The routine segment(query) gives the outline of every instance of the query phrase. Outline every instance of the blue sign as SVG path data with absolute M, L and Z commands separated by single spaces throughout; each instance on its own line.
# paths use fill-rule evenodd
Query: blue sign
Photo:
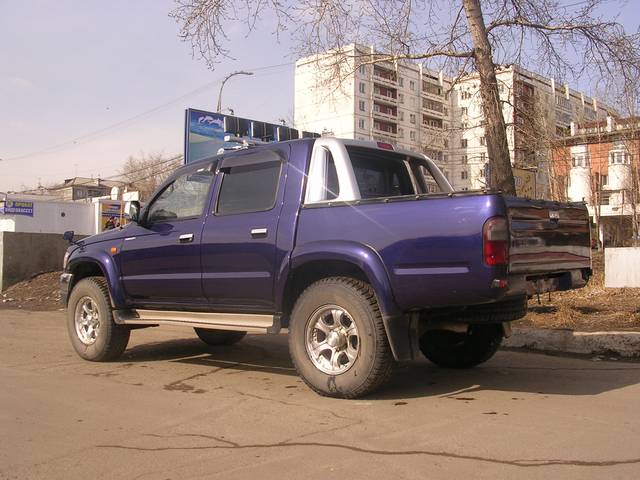
M 219 149 L 225 146 L 224 138 L 225 134 L 224 127 L 224 115 L 215 113 L 191 109 L 186 109 L 185 155 L 185 163 L 190 163 L 211 156 L 216 155 Z
M 9 215 L 21 215 L 33 217 L 34 211 L 34 206 L 33 202 L 29 201 L 20 201 L 6 200 L 4 203 L 0 204 L 0 214 Z

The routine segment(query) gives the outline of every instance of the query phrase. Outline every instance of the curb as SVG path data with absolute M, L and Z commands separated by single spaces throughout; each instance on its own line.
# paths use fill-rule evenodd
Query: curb
M 524 348 L 541 351 L 581 354 L 615 354 L 622 357 L 635 358 L 640 358 L 640 332 L 575 332 L 571 330 L 558 330 L 527 328 L 513 328 L 512 335 L 508 338 L 503 339 L 502 346 L 509 348 Z

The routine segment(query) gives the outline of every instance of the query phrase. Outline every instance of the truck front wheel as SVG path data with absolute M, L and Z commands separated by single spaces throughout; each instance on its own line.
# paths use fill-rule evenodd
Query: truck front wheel
M 460 369 L 470 368 L 487 361 L 497 352 L 502 340 L 503 333 L 501 324 L 488 324 L 484 325 L 471 325 L 467 333 L 462 333 L 445 330 L 428 330 L 420 339 L 420 348 L 424 356 L 429 360 L 440 367 Z
M 300 295 L 293 309 L 289 326 L 289 344 L 292 360 L 297 371 L 308 386 L 321 395 L 340 398 L 357 398 L 371 393 L 383 384 L 390 375 L 394 362 L 374 292 L 368 284 L 355 279 L 344 277 L 331 277 L 319 281 L 311 285 Z
M 92 361 L 107 361 L 116 359 L 125 351 L 130 335 L 130 330 L 127 326 L 119 325 L 114 322 L 106 280 L 102 277 L 88 277 L 79 281 L 70 294 L 67 309 L 67 323 L 68 331 L 72 345 L 80 357 Z

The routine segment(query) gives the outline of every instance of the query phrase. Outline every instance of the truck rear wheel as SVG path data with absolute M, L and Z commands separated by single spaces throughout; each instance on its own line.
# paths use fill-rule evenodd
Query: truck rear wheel
M 489 324 L 485 325 L 470 325 L 468 333 L 462 333 L 443 330 L 429 330 L 420 339 L 420 348 L 424 356 L 429 360 L 440 367 L 461 369 L 470 368 L 487 361 L 497 352 L 502 340 L 503 332 L 500 324 Z
M 321 395 L 340 398 L 356 398 L 369 394 L 381 386 L 390 375 L 394 362 L 374 292 L 368 284 L 355 279 L 344 277 L 331 277 L 319 281 L 311 285 L 300 295 L 293 309 L 289 326 L 289 344 L 292 360 L 297 371 L 308 386 Z
M 197 335 L 204 343 L 211 346 L 230 345 L 237 343 L 246 336 L 246 332 L 240 331 L 231 331 L 211 329 L 195 328 L 194 329 Z
M 79 281 L 73 289 L 70 295 L 67 308 L 67 323 L 68 331 L 72 345 L 80 357 L 92 361 L 108 361 L 117 359 L 125 350 L 131 333 L 129 327 L 115 323 L 113 317 L 106 279 L 102 277 L 93 276 L 85 278 Z

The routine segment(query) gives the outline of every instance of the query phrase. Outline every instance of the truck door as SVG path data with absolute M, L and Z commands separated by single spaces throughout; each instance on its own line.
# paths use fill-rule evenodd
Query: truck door
M 217 197 L 212 208 L 213 212 L 206 219 L 202 237 L 202 280 L 204 293 L 211 306 L 218 310 L 247 310 L 268 314 L 275 310 L 273 289 L 276 269 L 276 237 L 286 175 L 286 154 L 282 147 L 274 147 L 223 158 L 220 164 L 220 180 L 217 186 Z
M 200 245 L 205 209 L 214 176 L 210 165 L 201 166 L 185 171 L 169 184 L 151 201 L 140 224 L 135 224 L 127 227 L 128 236 L 124 240 L 120 257 L 120 265 L 124 289 L 131 300 L 137 304 L 206 304 L 201 285 Z

